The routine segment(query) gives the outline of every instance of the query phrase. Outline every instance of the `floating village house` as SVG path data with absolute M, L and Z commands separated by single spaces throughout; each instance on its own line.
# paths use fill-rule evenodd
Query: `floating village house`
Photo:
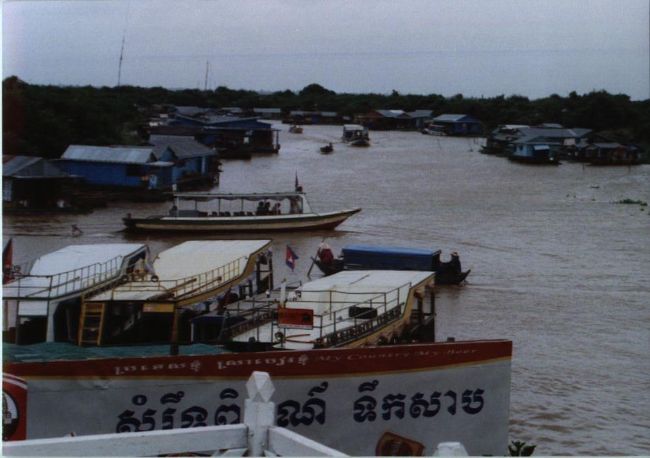
M 181 136 L 151 135 L 148 143 L 154 146 L 153 154 L 158 160 L 171 161 L 176 165 L 172 168 L 172 183 L 181 187 L 185 185 L 208 185 L 218 180 L 221 171 L 216 152 L 212 149 L 198 142 L 192 136 Z
M 418 110 L 407 112 L 400 110 L 379 109 L 371 111 L 362 116 L 358 116 L 358 120 L 364 125 L 373 130 L 415 130 L 423 128 L 426 123 L 432 119 L 432 110 Z
M 253 116 L 259 117 L 260 118 L 265 119 L 282 120 L 282 110 L 279 108 L 253 108 L 252 112 Z
M 135 147 L 131 146 L 104 146 L 70 145 L 58 162 L 59 166 L 68 173 L 81 176 L 91 185 L 124 188 L 159 190 L 169 189 L 176 184 L 187 184 L 191 181 L 199 181 L 212 180 L 215 171 L 216 153 L 191 140 L 192 144 L 186 139 L 172 142 L 164 142 L 156 139 L 156 146 Z
M 190 112 L 189 107 L 184 107 L 184 110 L 175 112 L 166 125 L 150 129 L 150 134 L 169 135 L 191 135 L 198 141 L 207 146 L 220 149 L 224 157 L 243 152 L 249 155 L 253 153 L 276 153 L 280 150 L 279 137 L 279 130 L 274 128 L 268 123 L 259 121 L 257 117 L 240 117 L 229 115 L 217 114 L 222 112 L 213 110 L 209 111 L 198 111 L 194 110 L 195 114 L 191 116 L 186 114 Z
M 443 114 L 433 118 L 433 127 L 438 128 L 447 135 L 455 136 L 474 135 L 481 135 L 483 131 L 482 123 L 477 119 L 465 114 Z
M 594 142 L 585 147 L 582 153 L 583 160 L 587 161 L 594 165 L 636 165 L 641 163 L 642 159 L 642 151 L 637 147 L 633 145 L 625 145 L 615 142 Z
M 483 152 L 487 154 L 508 155 L 515 153 L 519 155 L 532 154 L 535 146 L 541 151 L 540 146 L 546 146 L 548 151 L 556 156 L 563 155 L 577 159 L 586 146 L 592 130 L 583 128 L 565 128 L 558 124 L 542 124 L 534 127 L 522 125 L 501 125 L 489 135 Z
M 47 210 L 52 209 L 64 209 L 71 206 L 71 200 L 72 190 L 80 178 L 69 174 L 63 171 L 48 160 L 40 157 L 22 156 L 3 156 L 3 208 L 8 209 L 14 208 Z
M 283 120 L 284 123 L 295 124 L 315 124 L 325 125 L 339 124 L 343 122 L 343 118 L 333 111 L 316 111 L 292 110 Z

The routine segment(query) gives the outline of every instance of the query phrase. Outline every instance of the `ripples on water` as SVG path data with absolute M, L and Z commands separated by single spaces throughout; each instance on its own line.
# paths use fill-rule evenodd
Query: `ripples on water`
M 335 231 L 253 236 L 274 238 L 276 278 L 303 279 L 318 244 L 325 236 L 336 250 L 349 243 L 391 244 L 441 248 L 445 259 L 452 250 L 459 250 L 464 267 L 472 268 L 468 286 L 444 288 L 438 295 L 438 339 L 454 336 L 458 339 L 507 338 L 514 342 L 510 438 L 537 444 L 536 454 L 582 454 L 633 455 L 650 453 L 650 287 L 647 279 L 650 262 L 650 215 L 638 206 L 613 203 L 626 198 L 650 201 L 650 166 L 600 168 L 567 163 L 556 167 L 522 166 L 503 159 L 479 154 L 479 140 L 431 137 L 411 132 L 371 132 L 372 147 L 356 149 L 337 143 L 341 127 L 306 126 L 302 135 L 287 134 L 287 125 L 280 125 L 282 149 L 278 156 L 262 156 L 249 161 L 226 161 L 220 187 L 221 192 L 273 191 L 292 190 L 296 171 L 315 210 L 332 210 L 359 206 L 364 209 Z M 155 253 L 190 237 L 122 234 L 121 217 L 129 211 L 138 216 L 166 211 L 169 205 L 118 202 L 87 215 L 65 215 L 49 217 L 7 217 L 3 222 L 4 235 L 14 237 L 17 261 L 24 261 L 72 243 L 140 241 L 148 243 Z M 281 253 L 288 242 L 300 257 L 295 274 L 283 264 Z M 330 155 L 320 155 L 317 148 L 332 140 L 336 151 Z M 76 224 L 84 230 L 83 237 L 71 238 L 69 225 Z

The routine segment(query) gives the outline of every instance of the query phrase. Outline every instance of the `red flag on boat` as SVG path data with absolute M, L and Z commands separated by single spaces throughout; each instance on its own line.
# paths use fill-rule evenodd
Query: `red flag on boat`
M 298 257 L 288 244 L 286 247 L 286 252 L 285 261 L 288 267 L 290 267 L 292 271 L 295 269 L 296 259 L 297 261 Z

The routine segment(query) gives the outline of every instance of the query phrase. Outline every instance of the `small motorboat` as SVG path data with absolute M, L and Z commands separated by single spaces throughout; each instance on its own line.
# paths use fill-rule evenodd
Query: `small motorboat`
M 301 126 L 297 125 L 292 125 L 291 127 L 290 125 L 289 132 L 292 133 L 297 134 L 301 134 L 303 133 L 303 129 Z
M 368 139 L 364 138 L 358 138 L 349 142 L 350 147 L 351 146 L 358 147 L 366 147 L 370 145 L 370 143 Z
M 324 146 L 320 148 L 320 152 L 323 154 L 328 154 L 332 152 L 333 152 L 333 147 L 332 143 L 328 143 L 330 144 Z

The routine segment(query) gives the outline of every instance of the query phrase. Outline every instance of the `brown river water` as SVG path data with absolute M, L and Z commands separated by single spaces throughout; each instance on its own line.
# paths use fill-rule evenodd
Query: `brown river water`
M 279 155 L 259 156 L 250 161 L 226 161 L 219 191 L 228 192 L 292 191 L 296 172 L 316 212 L 361 206 L 364 210 L 333 231 L 285 234 L 258 234 L 250 238 L 274 238 L 276 279 L 303 280 L 319 243 L 324 237 L 336 252 L 349 243 L 385 244 L 442 249 L 444 261 L 454 249 L 460 253 L 463 267 L 473 269 L 465 286 L 440 288 L 437 297 L 437 334 L 439 341 L 453 335 L 457 340 L 506 338 L 513 340 L 513 352 L 510 438 L 537 444 L 536 455 L 650 455 L 650 214 L 647 206 L 618 204 L 623 198 L 650 202 L 650 165 L 602 168 L 565 163 L 558 167 L 522 165 L 478 153 L 483 139 L 433 137 L 414 132 L 371 132 L 371 147 L 355 148 L 339 143 L 340 126 L 305 126 L 304 134 L 288 134 L 286 125 L 278 125 L 282 147 Z M 69 244 L 137 241 L 149 243 L 154 253 L 195 236 L 126 235 L 120 219 L 128 212 L 141 216 L 166 212 L 171 203 L 110 202 L 108 207 L 86 215 L 36 216 L 6 216 L 3 221 L 4 238 L 13 237 L 15 260 L 21 263 Z M 295 273 L 283 263 L 285 245 L 289 243 L 299 257 Z M 319 155 L 319 147 L 332 140 L 335 150 L 331 155 Z M 81 237 L 70 236 L 71 223 L 85 231 Z

